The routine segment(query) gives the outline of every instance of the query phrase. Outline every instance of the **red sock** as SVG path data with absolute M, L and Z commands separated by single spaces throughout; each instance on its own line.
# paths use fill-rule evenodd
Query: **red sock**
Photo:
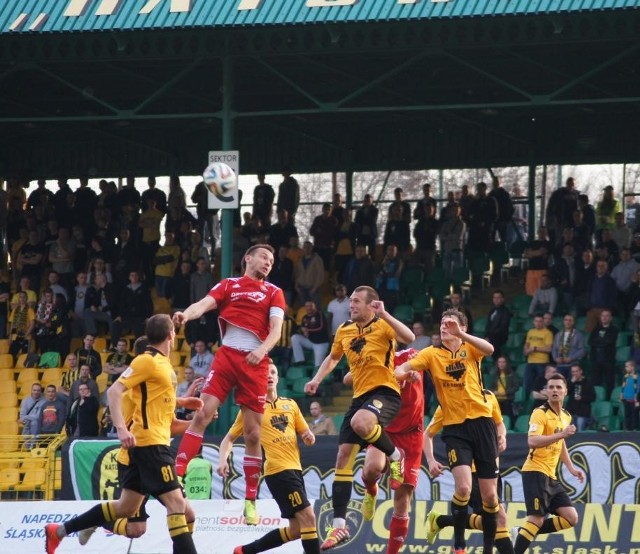
M 388 545 L 387 554 L 398 554 L 403 545 L 408 532 L 409 524 L 409 516 L 399 516 L 394 512 L 391 520 L 390 529 L 390 533 Z
M 363 478 L 363 483 L 368 493 L 374 496 L 376 496 L 378 491 L 378 482 L 381 476 L 379 473 L 372 481 L 368 481 L 368 480 Z
M 245 455 L 243 461 L 243 469 L 245 478 L 246 488 L 245 498 L 248 500 L 255 500 L 257 496 L 257 492 L 262 464 L 262 459 L 258 457 L 254 457 Z
M 176 471 L 178 476 L 184 476 L 186 472 L 187 466 L 190 460 L 196 456 L 200 450 L 202 444 L 203 436 L 188 430 L 184 434 L 182 438 L 176 459 Z

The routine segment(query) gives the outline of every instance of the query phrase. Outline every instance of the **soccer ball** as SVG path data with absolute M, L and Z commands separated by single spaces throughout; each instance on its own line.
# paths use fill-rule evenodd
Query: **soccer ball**
M 213 162 L 207 166 L 203 174 L 203 180 L 210 192 L 218 196 L 224 196 L 226 195 L 237 186 L 237 178 L 235 173 L 231 167 L 224 163 L 218 162 Z

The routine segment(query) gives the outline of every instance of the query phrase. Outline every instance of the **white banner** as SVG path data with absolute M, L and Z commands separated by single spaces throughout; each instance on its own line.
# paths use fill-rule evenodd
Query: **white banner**
M 273 500 L 257 500 L 260 523 L 256 526 L 245 526 L 242 515 L 243 501 L 237 500 L 192 501 L 197 517 L 195 526 L 194 541 L 199 552 L 231 553 L 236 546 L 254 541 L 273 529 L 287 526 L 288 521 L 280 517 L 279 509 Z M 44 526 L 48 523 L 63 523 L 93 506 L 97 502 L 85 501 L 42 501 L 38 502 L 0 502 L 0 553 L 5 554 L 41 554 L 44 550 Z M 133 540 L 113 534 L 103 529 L 98 529 L 87 545 L 80 547 L 76 534 L 64 539 L 56 552 L 60 554 L 105 554 L 172 554 L 172 544 L 167 530 L 165 509 L 154 499 L 146 504 L 150 517 L 147 521 L 147 531 L 143 537 Z M 298 540 L 278 548 L 278 553 L 299 554 L 301 548 Z

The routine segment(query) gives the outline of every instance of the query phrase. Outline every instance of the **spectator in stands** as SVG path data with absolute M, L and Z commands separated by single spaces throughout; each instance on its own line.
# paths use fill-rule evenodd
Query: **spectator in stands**
M 371 194 L 366 194 L 363 200 L 363 204 L 356 211 L 354 221 L 356 229 L 356 244 L 364 246 L 368 248 L 368 253 L 371 257 L 375 257 L 376 251 L 376 243 L 378 234 L 377 221 L 379 212 L 377 207 L 373 203 L 373 198 Z
M 184 370 L 184 380 L 177 384 L 176 395 L 178 397 L 194 396 L 189 393 L 189 389 L 195 384 L 196 388 L 200 384 L 204 383 L 204 377 L 201 376 L 199 377 L 191 366 L 186 366 Z
M 55 271 L 50 271 L 47 276 L 48 286 L 52 291 L 55 299 L 55 296 L 59 294 L 63 295 L 66 301 L 68 298 L 68 293 L 65 287 L 61 283 L 59 274 Z
M 442 224 L 440 228 L 440 242 L 443 259 L 443 266 L 449 279 L 455 269 L 463 266 L 463 257 L 464 239 L 466 231 L 466 225 L 461 216 L 461 209 L 459 203 L 455 202 L 448 210 L 448 214 L 446 219 Z
M 591 249 L 593 246 L 593 229 L 588 226 L 584 221 L 584 214 L 582 210 L 578 209 L 574 212 L 574 221 L 572 226 L 573 234 L 573 242 L 575 247 L 578 252 L 582 252 L 586 249 Z
M 565 227 L 570 227 L 573 222 L 573 214 L 578 207 L 578 194 L 576 190 L 576 185 L 574 177 L 568 177 L 565 183 L 565 187 L 555 190 L 551 195 L 547 204 L 545 219 L 549 228 L 549 234 L 551 242 L 555 244 Z
M 19 423 L 23 424 L 22 435 L 31 435 L 37 433 L 37 426 L 39 419 L 41 405 L 45 402 L 45 398 L 43 396 L 43 389 L 41 384 L 36 382 L 32 384 L 30 395 L 24 398 L 21 403 L 18 421 Z
M 188 322 L 186 326 L 186 338 L 190 346 L 193 348 L 197 339 L 204 339 L 209 348 L 216 342 L 218 335 L 216 315 L 212 312 L 207 312 L 202 318 Z M 215 280 L 208 265 L 202 257 L 196 261 L 196 271 L 191 275 L 190 294 L 190 304 L 194 303 L 204 298 L 215 284 Z
M 556 334 L 552 349 L 552 357 L 557 365 L 557 371 L 564 375 L 568 382 L 570 379 L 570 371 L 571 365 L 579 363 L 586 353 L 584 337 L 582 333 L 575 328 L 575 318 L 570 314 L 566 314 L 563 319 L 563 329 Z
M 80 367 L 78 377 L 72 384 L 68 396 L 67 404 L 70 408 L 72 405 L 80 396 L 79 390 L 81 385 L 87 385 L 96 399 L 99 397 L 99 389 L 96 381 L 91 375 L 91 370 L 88 364 L 81 364 Z
M 629 310 L 630 308 L 629 318 L 627 325 L 628 329 L 635 332 L 639 329 L 640 315 L 640 269 L 633 277 L 631 286 L 628 292 L 629 298 Z
M 544 325 L 544 327 L 550 331 L 552 331 L 551 332 L 554 338 L 556 334 L 557 334 L 559 330 L 558 329 L 553 323 L 553 316 L 554 315 L 549 312 L 545 312 L 543 315 Z
M 45 399 L 40 408 L 40 415 L 37 427 L 36 434 L 57 434 L 61 432 L 65 422 L 66 414 L 66 404 L 58 398 L 55 384 L 46 386 Z
M 617 244 L 611 237 L 611 231 L 608 229 L 603 229 L 601 233 L 601 239 L 597 247 L 597 259 L 603 259 L 608 261 L 610 267 L 617 265 L 620 259 L 620 253 Z
M 509 326 L 512 315 L 510 311 L 505 305 L 504 293 L 500 290 L 496 290 L 492 296 L 493 308 L 490 310 L 485 331 L 486 338 L 494 347 L 494 357 L 500 356 L 501 349 L 507 341 L 509 333 Z
M 197 376 L 205 377 L 206 379 L 214 359 L 214 354 L 209 350 L 207 350 L 207 346 L 205 341 L 201 339 L 195 341 L 194 348 L 195 351 L 189 362 L 189 366 L 193 369 Z
M 4 269 L 0 269 L 0 339 L 7 339 L 8 337 L 7 333 L 8 327 L 8 310 L 10 294 L 9 273 Z M 4 246 L 0 245 L 0 265 L 2 265 L 2 250 Z M 2 242 L 2 231 L 0 231 L 0 242 Z M 0 185 L 0 191 L 2 190 Z
M 529 242 L 527 247 L 524 251 L 523 256 L 530 261 L 526 276 L 525 290 L 528 295 L 532 296 L 539 287 L 542 275 L 548 273 L 549 265 L 549 256 L 552 251 L 552 244 L 547 238 L 547 229 L 542 226 L 538 228 L 537 239 Z
M 590 203 L 588 195 L 584 194 L 580 194 L 578 198 L 578 208 L 582 211 L 584 223 L 587 225 L 590 230 L 591 234 L 595 233 L 596 227 L 596 216 L 594 207 Z
M 618 294 L 617 299 L 618 312 L 623 315 L 626 320 L 630 312 L 630 299 L 629 292 L 631 288 L 633 278 L 640 269 L 640 264 L 631 257 L 631 252 L 629 248 L 623 248 L 621 251 L 621 258 L 619 263 L 612 269 L 611 276 L 616 284 Z
M 129 365 L 134 358 L 128 353 L 127 348 L 128 347 L 126 339 L 120 338 L 117 342 L 115 351 L 108 355 L 102 370 L 104 373 L 109 374 L 109 384 L 112 384 Z
M 317 253 L 313 251 L 313 245 L 309 240 L 303 243 L 304 256 L 295 266 L 295 286 L 298 301 L 302 303 L 310 301 L 319 306 L 321 301 L 320 291 L 325 279 L 325 267 L 322 259 Z
M 571 365 L 571 378 L 568 383 L 568 388 L 566 408 L 568 412 L 572 415 L 574 425 L 576 425 L 578 431 L 584 431 L 591 425 L 591 404 L 596 398 L 594 386 L 584 375 L 582 367 L 578 364 Z
M 98 375 L 102 372 L 102 364 L 100 355 L 93 347 L 95 340 L 95 335 L 87 333 L 83 340 L 83 346 L 75 351 L 78 366 L 88 365 L 90 369 L 90 374 L 92 379 L 96 379 Z M 117 339 L 111 339 L 115 341 L 117 345 Z
M 473 317 L 471 312 L 466 306 L 463 301 L 462 295 L 458 292 L 453 292 L 450 296 L 449 307 L 455 309 L 459 310 L 467 316 L 467 333 L 473 333 Z
M 334 289 L 335 296 L 329 303 L 327 307 L 327 312 L 330 328 L 330 341 L 331 343 L 339 326 L 350 319 L 350 299 L 346 296 L 347 290 L 345 285 L 341 284 L 337 284 Z
M 51 289 L 47 287 L 44 291 L 41 299 L 36 309 L 34 324 L 34 334 L 36 343 L 37 351 L 41 353 L 45 352 L 47 339 L 51 326 L 51 322 L 50 322 L 54 307 L 53 300 L 53 293 Z
M 310 228 L 309 233 L 314 239 L 314 250 L 322 259 L 325 269 L 330 271 L 332 266 L 338 231 L 338 222 L 336 218 L 331 215 L 331 203 L 324 203 L 322 206 L 322 214 L 315 217 Z
M 78 384 L 78 396 L 71 405 L 67 419 L 68 436 L 73 437 L 96 437 L 99 435 L 98 414 L 100 406 L 97 396 L 94 394 L 89 382 Z
M 437 203 L 435 199 L 430 195 L 431 189 L 431 185 L 428 183 L 424 183 L 422 186 L 423 197 L 417 201 L 416 206 L 413 212 L 413 220 L 419 221 L 425 218 L 428 211 L 427 206 L 432 206 L 437 212 Z
M 536 315 L 533 319 L 533 328 L 527 331 L 523 352 L 527 359 L 527 365 L 524 376 L 524 386 L 526 394 L 529 395 L 532 389 L 535 381 L 544 374 L 545 368 L 551 361 L 551 354 L 553 343 L 553 333 L 545 327 L 543 315 Z
M 168 210 L 167 203 L 167 197 L 164 192 L 156 187 L 156 179 L 153 175 L 147 178 L 147 182 L 148 188 L 141 195 L 141 202 L 143 209 L 149 206 L 148 200 L 153 198 L 157 209 L 166 214 Z
M 412 348 L 419 351 L 431 345 L 432 341 L 429 336 L 425 335 L 425 331 L 424 324 L 420 321 L 415 321 L 412 325 L 412 329 L 415 336 L 415 340 L 406 345 L 407 348 Z
M 159 298 L 165 298 L 169 297 L 169 284 L 176 272 L 180 258 L 180 247 L 175 244 L 175 234 L 168 231 L 165 235 L 165 244 L 157 249 L 153 262 L 155 269 L 155 279 L 156 293 Z
M 356 241 L 356 229 L 351 217 L 351 210 L 343 209 L 343 219 L 339 226 L 336 241 L 336 246 L 334 258 L 334 263 L 335 277 L 338 282 L 345 282 L 346 272 L 347 266 L 354 253 Z
M 489 388 L 495 395 L 499 403 L 502 414 L 514 419 L 515 415 L 513 403 L 514 403 L 515 395 L 519 387 L 518 379 L 512 368 L 508 358 L 504 356 L 496 358 L 495 367 L 490 376 L 489 381 Z
M 593 385 L 605 387 L 608 399 L 615 384 L 615 367 L 616 347 L 619 330 L 612 323 L 612 311 L 605 309 L 600 314 L 600 320 L 598 324 L 591 333 L 588 340 L 590 348 L 591 368 Z
M 436 248 L 436 240 L 438 236 L 440 223 L 436 218 L 436 208 L 434 204 L 430 203 L 425 203 L 420 207 L 425 213 L 421 214 L 414 228 L 413 234 L 416 246 L 412 256 L 412 263 L 423 267 L 425 273 L 431 272 L 434 263 Z
M 282 289 L 285 297 L 286 304 L 293 307 L 294 295 L 294 268 L 293 263 L 288 257 L 288 249 L 285 245 L 278 248 L 278 254 L 268 278 L 270 282 Z
M 383 245 L 385 249 L 392 244 L 397 247 L 400 257 L 404 260 L 407 256 L 411 248 L 411 237 L 410 224 L 403 216 L 402 207 L 397 204 L 390 208 L 390 214 L 386 224 L 383 239 Z
M 355 246 L 354 255 L 348 263 L 345 274 L 345 278 L 348 294 L 351 294 L 358 286 L 369 286 L 373 288 L 375 285 L 375 280 L 376 270 L 373 262 L 366 249 L 366 245 L 359 244 Z
M 544 375 L 540 377 L 534 382 L 533 389 L 530 396 L 533 398 L 533 402 L 532 409 L 542 406 L 548 399 L 546 387 L 547 387 L 547 380 L 556 372 L 556 368 L 552 364 L 548 364 L 545 369 Z
M 388 312 L 392 313 L 399 300 L 400 284 L 400 277 L 404 268 L 404 263 L 399 253 L 398 247 L 394 244 L 389 244 L 385 250 L 385 255 L 381 263 L 377 274 L 375 287 L 379 294 L 381 300 L 385 303 L 385 307 Z
M 95 286 L 97 279 L 100 275 L 104 275 L 107 283 L 113 283 L 113 277 L 109 268 L 111 264 L 108 264 L 103 257 L 99 256 L 90 260 L 87 275 L 87 281 L 90 285 Z
M 196 227 L 203 237 L 211 244 L 213 253 L 216 249 L 214 227 L 214 218 L 219 210 L 215 209 L 209 209 L 208 204 L 208 200 L 209 192 L 204 182 L 200 181 L 196 186 L 190 200 L 196 205 L 196 210 L 197 218 Z
M 113 284 L 107 282 L 107 278 L 105 274 L 97 274 L 96 279 L 95 286 L 87 290 L 87 297 L 85 302 L 86 308 L 84 314 L 84 322 L 87 334 L 94 336 L 98 336 L 97 322 L 106 323 L 109 331 L 113 336 L 113 319 L 117 306 L 117 298 L 115 289 Z
M 45 206 L 50 207 L 53 205 L 54 197 L 53 193 L 46 188 L 46 179 L 37 179 L 37 188 L 30 193 L 26 202 L 29 209 L 33 209 L 37 206 Z
M 69 305 L 70 330 L 72 337 L 81 337 L 86 333 L 85 316 L 85 312 L 89 307 L 88 301 L 91 297 L 91 293 L 95 294 L 95 290 L 87 282 L 87 274 L 84 272 L 78 272 L 76 276 L 76 285 L 70 290 Z
M 44 345 L 45 350 L 42 352 L 57 352 L 63 360 L 69 352 L 71 338 L 69 320 L 69 311 L 66 299 L 62 294 L 55 294 L 54 305 L 50 321 L 50 325 Z
M 640 410 L 640 383 L 636 368 L 636 363 L 632 360 L 628 360 L 625 364 L 621 390 L 620 395 L 620 399 L 624 413 L 624 424 L 623 429 L 627 431 L 635 431 L 640 429 L 640 420 L 639 416 Z
M 337 435 L 338 433 L 335 424 L 331 418 L 322 413 L 322 408 L 319 402 L 313 401 L 309 407 L 311 418 L 309 421 L 309 428 L 315 436 L 322 435 Z
M 609 185 L 604 188 L 602 200 L 597 203 L 596 208 L 596 230 L 600 232 L 605 229 L 613 229 L 615 225 L 615 214 L 621 212 L 621 203 L 614 197 L 613 190 L 613 186 Z
M 507 229 L 512 220 L 514 213 L 514 206 L 510 194 L 501 186 L 499 177 L 493 175 L 492 180 L 492 189 L 487 196 L 494 199 L 496 203 L 498 211 L 498 215 L 495 226 L 495 229 L 498 233 L 499 239 L 503 242 L 507 242 Z
M 483 182 L 479 182 L 476 186 L 476 196 L 471 206 L 471 210 L 469 216 L 469 227 L 468 244 L 469 248 L 479 252 L 488 252 L 493 240 L 495 230 L 495 226 L 498 219 L 498 206 L 495 199 L 487 195 L 487 184 Z
M 191 263 L 187 261 L 180 262 L 178 270 L 174 276 L 170 279 L 169 288 L 169 294 L 171 299 L 172 311 L 182 311 L 190 305 L 190 294 L 192 267 Z
M 541 275 L 540 287 L 534 292 L 529 308 L 529 315 L 542 314 L 545 312 L 555 313 L 557 305 L 557 291 L 552 285 L 548 272 Z
M 140 265 L 140 258 L 137 247 L 134 240 L 132 240 L 130 231 L 127 227 L 120 230 L 119 241 L 114 252 L 114 257 L 115 263 L 113 269 L 113 281 L 118 285 L 123 285 L 127 282 L 127 278 L 131 271 L 137 270 Z
M 576 284 L 577 270 L 580 260 L 576 257 L 574 247 L 571 243 L 565 243 L 562 249 L 562 256 L 556 262 L 552 269 L 553 280 L 561 295 L 562 305 L 565 310 L 571 309 L 574 304 L 574 293 Z
M 277 210 L 285 210 L 288 212 L 289 218 L 292 224 L 295 224 L 295 219 L 300 201 L 300 188 L 298 182 L 292 175 L 290 169 L 286 169 L 282 172 L 283 180 L 279 185 L 277 202 L 276 206 Z
M 275 192 L 272 186 L 265 182 L 265 174 L 257 174 L 258 184 L 254 189 L 253 196 L 253 216 L 258 218 L 266 230 L 271 224 L 271 218 L 275 196 Z
M 79 377 L 80 369 L 78 365 L 76 353 L 70 353 L 65 360 L 65 366 L 68 370 L 63 373 L 61 385 L 58 392 L 61 394 L 68 396 L 72 385 Z
M 314 354 L 314 365 L 318 368 L 326 356 L 329 348 L 329 331 L 326 320 L 322 311 L 318 310 L 314 301 L 305 301 L 305 308 L 306 312 L 302 319 L 301 325 L 299 329 L 299 333 L 292 335 L 291 342 L 293 353 L 293 360 L 294 364 L 298 364 L 303 363 L 305 358 L 303 350 L 308 349 L 312 350 Z
M 295 320 L 286 312 L 285 313 L 280 338 L 270 353 L 271 358 L 275 361 L 277 366 L 280 370 L 281 374 L 286 374 L 286 371 L 290 366 L 292 354 L 291 341 L 292 332 L 296 324 Z
M 267 228 L 268 239 L 268 243 L 277 251 L 280 247 L 284 247 L 288 248 L 292 237 L 298 237 L 298 232 L 295 226 L 289 220 L 289 215 L 286 209 L 279 209 L 277 212 L 277 222 Z
M 603 260 L 598 260 L 596 264 L 596 272 L 588 287 L 587 292 L 588 303 L 587 320 L 585 327 L 586 332 L 590 333 L 596 326 L 603 309 L 615 310 L 617 299 L 617 288 L 615 282 L 609 273 L 609 267 L 607 262 Z
M 28 232 L 28 240 L 20 249 L 18 253 L 17 266 L 20 273 L 20 277 L 27 277 L 30 283 L 29 288 L 35 290 L 39 289 L 42 275 L 43 263 L 45 259 L 46 251 L 44 243 L 41 240 L 38 231 L 33 230 Z
M 138 221 L 138 225 L 142 232 L 140 244 L 140 253 L 143 273 L 148 282 L 153 283 L 153 261 L 159 246 L 160 236 L 160 226 L 164 215 L 156 206 L 156 201 L 150 197 L 147 202 L 147 207 L 142 213 Z
M 576 281 L 574 287 L 574 298 L 576 309 L 576 315 L 583 316 L 586 314 L 588 302 L 588 292 L 589 286 L 595 275 L 596 268 L 592 250 L 588 249 L 582 252 L 581 257 L 581 263 L 578 264 L 576 274 Z
M 27 303 L 27 294 L 23 291 L 17 292 L 18 298 L 18 302 L 16 307 L 12 309 L 9 318 L 10 325 L 9 332 L 10 347 L 9 351 L 12 355 L 14 359 L 14 365 L 20 353 L 28 353 L 31 339 L 34 331 L 35 319 L 35 312 Z
M 19 287 L 18 291 L 14 293 L 11 299 L 10 307 L 13 309 L 18 306 L 18 298 L 20 293 L 23 292 L 26 294 L 27 300 L 27 305 L 32 308 L 35 309 L 38 301 L 38 297 L 36 292 L 30 288 L 30 283 L 28 277 L 23 277 L 19 279 Z
M 60 227 L 57 238 L 49 248 L 48 259 L 53 269 L 60 277 L 60 281 L 63 286 L 67 288 L 71 286 L 74 272 L 75 242 L 71 236 L 70 231 L 68 227 Z
M 632 236 L 633 234 L 631 228 L 626 225 L 624 215 L 621 211 L 615 214 L 615 224 L 611 231 L 611 237 L 615 242 L 620 252 L 624 249 L 631 247 Z
M 153 306 L 149 289 L 145 284 L 140 281 L 140 277 L 138 271 L 132 271 L 129 276 L 130 283 L 122 291 L 119 296 L 119 302 L 116 316 L 113 321 L 112 330 L 112 341 L 116 341 L 123 333 L 123 331 L 130 331 L 136 336 L 140 336 L 144 334 L 144 323 L 153 313 Z

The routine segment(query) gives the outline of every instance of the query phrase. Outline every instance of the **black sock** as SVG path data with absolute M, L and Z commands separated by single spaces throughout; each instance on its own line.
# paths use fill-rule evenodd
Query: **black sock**
M 528 521 L 526 521 L 520 528 L 514 547 L 514 554 L 523 554 L 527 549 L 538 533 L 540 528 L 534 524 Z
M 309 528 L 301 528 L 300 532 L 301 534 L 301 540 L 303 548 L 305 554 L 320 554 L 320 545 L 318 539 L 317 529 L 314 527 Z
M 191 533 L 190 534 L 184 513 L 167 514 L 167 523 L 169 532 L 173 545 L 173 554 L 197 554 Z
M 499 554 L 514 554 L 514 549 L 508 529 L 499 529 L 496 533 L 495 546 Z
M 465 534 L 466 527 L 468 520 L 467 514 L 468 508 L 469 497 L 465 498 L 461 498 L 454 493 L 451 505 L 452 507 L 452 511 L 454 531 L 454 549 L 462 549 L 466 547 Z
M 287 528 L 277 529 L 271 531 L 259 539 L 248 545 L 242 547 L 243 554 L 255 554 L 278 547 L 290 541 Z
M 453 526 L 454 522 L 454 520 L 453 516 L 449 515 L 441 515 L 436 518 L 436 522 L 439 528 L 442 529 L 446 527 Z
M 560 516 L 554 516 L 544 520 L 544 521 L 537 534 L 545 534 L 557 532 L 567 529 L 571 528 L 572 526 L 566 519 Z
M 492 506 L 486 505 L 483 501 L 482 519 L 484 552 L 493 552 L 493 548 L 497 529 L 497 513 L 499 509 L 499 505 Z
M 108 502 L 94 506 L 87 511 L 65 523 L 64 526 L 66 533 L 69 534 L 93 527 L 101 527 L 105 523 L 116 519 L 114 506 L 115 502 Z
M 348 505 L 351 496 L 353 476 L 351 469 L 336 469 L 335 475 L 332 488 L 333 517 L 345 519 Z
M 379 424 L 376 424 L 372 432 L 368 435 L 362 438 L 376 448 L 381 451 L 387 456 L 390 456 L 395 451 L 395 447 L 392 441 Z

